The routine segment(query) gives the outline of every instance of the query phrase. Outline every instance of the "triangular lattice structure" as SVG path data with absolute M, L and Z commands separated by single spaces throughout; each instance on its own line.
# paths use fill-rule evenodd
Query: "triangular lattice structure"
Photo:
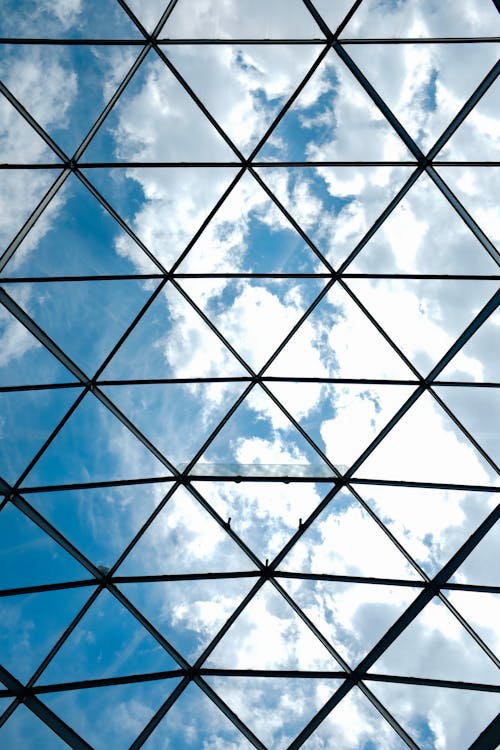
M 116 748 L 374 750 L 495 750 L 500 734 L 498 609 L 500 362 L 498 215 L 498 18 L 497 0 L 85 0 L 68 3 L 4 0 L 0 22 L 0 567 L 0 745 L 8 750 Z

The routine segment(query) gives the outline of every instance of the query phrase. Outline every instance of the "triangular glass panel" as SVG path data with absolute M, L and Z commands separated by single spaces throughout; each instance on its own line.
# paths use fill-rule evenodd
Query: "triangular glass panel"
M 410 386 L 386 385 L 342 385 L 277 382 L 270 382 L 269 387 L 280 402 L 337 467 L 347 469 L 371 443 L 390 419 L 409 397 L 414 389 Z
M 303 161 L 404 160 L 413 160 L 412 156 L 391 126 L 348 69 L 335 53 L 330 52 L 319 66 L 294 103 L 281 120 L 270 139 L 258 154 L 258 159 Z
M 159 273 L 159 269 L 129 237 L 76 177 L 70 176 L 57 197 L 58 205 L 51 222 L 43 236 L 34 239 L 30 232 L 5 268 L 5 273 L 12 276 L 37 277 L 96 275 L 121 275 L 139 273 Z M 124 243 L 128 246 L 126 256 L 122 251 Z
M 182 286 L 190 297 L 215 325 L 232 347 L 255 369 L 261 369 L 289 333 L 321 291 L 326 281 L 312 278 L 271 280 L 261 279 L 234 279 L 213 280 L 209 286 L 206 279 L 183 279 Z
M 242 177 L 177 269 L 178 273 L 259 273 L 263 274 L 284 273 L 324 273 L 328 270 L 283 214 L 248 172 Z
M 37 684 L 47 684 L 71 681 L 117 677 L 176 669 L 178 665 L 165 650 L 121 603 L 109 591 L 103 590 L 64 643 L 39 679 Z
M 121 584 L 120 588 L 127 598 L 148 618 L 151 623 L 186 660 L 195 660 L 202 653 L 236 609 L 254 584 L 255 578 L 241 578 L 239 579 L 198 580 Z
M 500 308 L 491 314 L 474 335 L 464 346 L 440 374 L 439 378 L 436 382 L 449 380 L 475 382 L 498 382 L 498 343 L 500 335 Z
M 497 60 L 497 53 L 492 44 L 429 44 L 351 45 L 347 52 L 385 101 L 389 108 L 421 149 L 428 152 L 465 103 Z M 394 71 L 393 75 L 387 76 L 388 69 Z
M 328 747 L 328 743 L 334 742 L 336 747 L 369 750 L 406 750 L 407 744 L 397 734 L 381 714 L 358 688 L 354 687 L 333 709 L 315 731 L 313 735 L 301 746 L 306 750 L 313 750 L 317 748 Z
M 317 39 L 323 36 L 310 14 L 299 0 L 240 0 L 238 7 L 215 0 L 195 0 L 190 3 L 182 2 L 178 3 L 163 30 L 161 36 L 173 38 L 194 38 L 213 39 L 222 38 L 253 39 L 280 39 L 284 38 Z
M 108 567 L 112 566 L 170 488 L 170 483 L 158 483 L 118 487 L 88 488 L 53 492 L 29 493 L 27 497 L 30 503 L 96 565 Z
M 321 166 L 317 167 L 259 167 L 256 171 L 315 244 L 321 253 L 336 267 L 347 258 L 405 182 L 413 171 L 412 167 Z
M 254 747 L 204 693 L 191 681 L 186 688 L 143 746 L 147 750 L 154 750 L 171 747 L 180 748 L 212 748 L 219 750 L 250 750 Z
M 65 382 L 74 382 L 73 375 L 4 307 L 0 305 L 0 385 L 5 386 L 12 386 L 42 384 L 51 384 Z M 32 287 L 27 289 L 25 296 L 26 304 L 29 305 L 29 301 L 32 291 Z M 5 284 L 4 289 L 9 293 L 10 288 Z
M 201 317 L 176 289 L 168 283 L 149 308 L 115 355 L 103 373 L 103 381 L 121 379 L 147 379 L 221 377 L 249 376 L 247 370 L 242 366 Z
M 168 476 L 170 472 L 166 466 L 155 458 L 151 452 L 106 408 L 93 395 L 87 395 L 47 449 L 29 474 L 24 484 L 33 486 L 95 481 L 123 480 L 156 476 Z
M 430 577 L 434 577 L 439 571 L 465 542 L 496 504 L 496 496 L 492 493 L 467 492 L 460 490 L 451 490 L 382 486 L 356 486 L 358 492 L 378 516 L 386 527 Z
M 123 576 L 185 574 L 203 573 L 209 571 L 227 571 L 248 570 L 254 567 L 252 563 L 225 531 L 193 497 L 188 491 L 181 487 L 176 490 L 160 513 L 138 541 L 118 569 L 117 575 Z M 170 582 L 165 591 L 170 590 Z
M 8 292 L 20 306 L 24 307 L 36 324 L 40 327 L 90 376 L 101 364 L 151 295 L 154 288 L 138 280 L 130 279 L 112 280 L 102 281 L 47 282 L 37 294 L 28 294 L 34 288 L 24 283 L 9 285 Z
M 144 4 L 141 0 L 128 0 L 128 5 L 138 19 L 148 32 L 152 32 L 155 28 L 167 7 L 168 4 L 168 0 L 148 0 L 148 4 Z
M 284 475 L 289 476 L 333 476 L 333 472 L 318 454 L 269 397 L 260 388 L 251 392 L 235 411 L 205 451 L 191 472 L 193 476 L 200 475 L 245 477 L 251 475 L 268 476 Z
M 246 155 L 255 147 L 306 74 L 319 54 L 318 45 L 242 45 L 232 47 L 176 45 L 162 49 L 236 146 Z
M 388 3 L 381 6 L 378 0 L 364 0 L 343 33 L 346 38 L 353 37 L 382 38 L 387 39 L 413 37 L 425 38 L 440 37 L 463 37 L 486 36 L 500 33 L 500 24 L 492 3 L 485 3 L 481 0 L 469 0 L 460 3 L 460 10 L 458 14 L 456 0 L 427 0 L 410 4 Z
M 440 280 L 348 279 L 349 287 L 396 344 L 424 375 L 440 360 L 498 288 L 498 283 L 493 281 Z
M 331 32 L 335 33 L 337 29 L 344 20 L 347 14 L 353 6 L 352 0 L 338 0 L 334 3 L 329 0 L 314 0 L 314 6 L 329 27 Z
M 74 729 L 95 750 L 106 750 L 111 747 L 121 750 L 128 749 L 144 727 L 179 683 L 179 677 L 170 679 L 76 690 L 43 694 L 41 698 L 44 703 Z
M 267 748 L 286 748 L 341 684 L 339 679 L 270 677 L 208 677 L 206 680 L 226 703 L 243 721 Z M 289 710 L 293 704 L 295 710 Z
M 327 507 L 295 544 L 292 549 L 280 564 L 279 570 L 294 572 L 392 578 L 414 580 L 418 577 L 403 555 L 361 505 L 349 492 L 341 491 L 335 495 Z
M 368 682 L 368 686 L 400 723 L 422 750 L 434 750 L 439 747 L 448 750 L 467 750 L 478 736 L 496 716 L 500 707 L 499 693 L 493 693 L 425 686 Z
M 49 726 L 37 718 L 35 714 L 23 705 L 21 704 L 15 711 L 12 716 L 8 719 L 7 723 L 0 728 L 0 740 L 5 748 L 23 748 L 23 750 L 39 750 L 42 748 L 50 748 L 54 750 L 67 750 L 68 744 L 51 730 Z
M 498 128 L 497 123 L 498 101 L 500 90 L 500 83 L 497 79 L 484 94 L 471 112 L 439 153 L 437 158 L 442 160 L 473 161 L 498 161 L 500 157 L 500 147 L 498 141 Z
M 169 268 L 185 249 L 237 174 L 236 168 L 187 166 L 181 167 L 137 167 L 125 169 L 105 169 L 97 168 L 82 170 L 90 181 L 120 214 L 139 238 L 165 268 Z M 116 237 L 116 252 L 131 261 L 140 273 L 147 273 L 149 264 L 146 254 L 138 254 L 135 242 L 123 233 Z
M 60 174 L 59 170 L 46 170 L 42 169 L 30 170 L 13 169 L 2 171 L 2 177 L 0 183 L 0 198 L 3 208 L 3 212 L 0 218 L 0 244 L 2 251 L 7 248 L 41 200 L 49 188 Z
M 492 460 L 498 464 L 500 463 L 500 436 L 497 428 L 500 423 L 500 389 L 493 388 L 440 386 L 434 388 L 435 392 L 451 410 L 478 443 L 488 454 Z
M 0 513 L 0 567 L 2 587 L 9 588 L 30 586 L 85 579 L 89 577 L 88 571 L 82 566 L 53 539 L 13 505 L 9 502 Z
M 498 267 L 441 192 L 427 175 L 423 174 L 347 269 L 348 273 L 360 273 L 455 274 L 474 275 L 498 273 Z
M 0 141 L 0 163 L 16 164 L 59 163 L 59 159 L 44 141 L 2 94 L 0 94 L 0 120 L 2 124 L 2 137 Z
M 92 589 L 86 587 L 9 597 L 2 597 L 0 604 L 0 637 L 1 663 L 20 681 L 27 681 L 50 651 L 64 631 L 73 621 L 89 597 Z
M 77 398 L 80 390 L 70 389 L 50 389 L 7 392 L 0 393 L 1 432 L 0 437 L 0 462 L 4 479 L 14 485 L 19 476 L 26 468 L 29 463 Z
M 231 528 L 243 540 L 262 562 L 273 559 L 297 530 L 300 522 L 308 517 L 331 488 L 330 483 L 295 482 L 288 480 L 287 484 L 280 482 L 202 482 L 193 484 L 223 519 L 231 518 Z
M 142 432 L 158 450 L 177 466 L 183 466 L 191 461 L 239 397 L 244 388 L 244 383 L 205 383 L 189 384 L 170 383 L 155 385 L 124 385 L 103 387 L 103 391 Z
M 366 459 L 358 471 L 357 475 L 374 479 L 387 478 L 421 482 L 490 485 L 498 481 L 494 471 L 444 411 L 428 393 L 424 393 L 402 417 L 385 438 Z
M 369 671 L 380 674 L 394 674 L 422 678 L 492 683 L 498 683 L 498 669 L 460 623 L 438 599 L 434 598 L 410 623 L 401 634 L 388 648 Z
M 483 585 L 498 586 L 498 551 L 500 544 L 500 525 L 497 521 L 493 527 L 472 551 L 450 580 L 453 582 Z
M 500 620 L 500 602 L 496 594 L 481 592 L 452 590 L 444 592 L 445 596 L 474 629 L 484 642 L 496 655 L 500 654 L 500 634 L 495 626 Z
M 101 45 L 94 47 L 87 45 L 56 45 L 32 46 L 15 45 L 3 59 L 4 75 L 7 85 L 13 94 L 62 149 L 70 156 L 75 152 L 83 138 L 97 119 L 123 76 L 139 53 L 139 47 L 132 47 L 127 50 L 128 64 L 123 71 L 113 69 L 123 67 L 122 54 L 120 50 L 111 45 Z M 38 71 L 31 75 L 20 75 L 18 71 L 26 68 Z M 44 96 L 36 89 L 41 83 L 42 74 Z
M 122 38 L 138 37 L 138 32 L 126 14 L 114 0 L 86 0 L 85 4 L 75 3 L 61 3 L 55 2 L 40 4 L 35 0 L 26 0 L 21 4 L 16 0 L 4 0 L 2 17 L 0 21 L 0 35 L 13 37 L 66 38 Z
M 275 589 L 271 583 L 265 583 L 247 605 L 209 656 L 205 665 L 214 668 L 247 669 L 265 669 L 338 670 L 338 664 L 326 648 L 301 619 L 287 602 Z
M 500 169 L 496 167 L 476 167 L 472 166 L 460 167 L 451 167 L 441 166 L 436 169 L 460 201 L 492 242 L 500 243 L 500 224 L 497 213 L 495 196 L 496 186 L 500 179 Z
M 327 293 L 269 367 L 265 375 L 280 377 L 336 378 L 377 379 L 382 378 L 415 379 L 413 373 L 342 286 L 336 283 Z
M 153 57 L 143 63 L 107 119 L 105 125 L 99 130 L 85 154 L 85 159 L 89 161 L 107 161 L 120 160 L 153 162 L 212 161 L 216 160 L 235 161 L 236 156 L 161 59 Z
M 355 665 L 371 650 L 389 628 L 407 608 L 421 590 L 420 588 L 369 584 L 289 579 L 278 579 L 280 583 L 324 636 L 350 665 Z

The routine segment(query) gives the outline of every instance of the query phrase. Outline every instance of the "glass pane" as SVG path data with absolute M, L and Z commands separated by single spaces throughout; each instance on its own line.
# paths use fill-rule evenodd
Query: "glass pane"
M 388 106 L 420 148 L 425 151 L 429 150 L 496 62 L 498 51 L 493 44 L 407 44 L 377 45 L 349 45 L 347 52 L 384 99 Z M 449 26 L 445 35 L 451 35 Z
M 161 46 L 164 52 L 176 67 L 237 147 L 246 155 L 256 146 L 283 106 L 295 90 L 318 56 L 318 46 L 301 45 L 229 46 L 224 45 L 197 47 L 185 45 Z M 252 6 L 252 16 L 247 16 L 248 21 L 255 13 L 255 0 Z
M 418 686 L 369 683 L 371 689 L 384 703 L 423 750 L 431 750 L 440 745 L 447 749 L 467 750 L 470 745 L 495 717 L 500 707 L 499 694 Z
M 213 219 L 192 247 L 178 269 L 180 273 L 234 273 L 284 274 L 325 273 L 328 269 L 287 218 L 251 175 L 246 173 L 239 181 Z
M 149 484 L 115 487 L 90 488 L 62 491 L 25 494 L 28 501 L 97 566 L 111 567 L 166 494 L 170 488 L 170 483 L 153 483 Z
M 500 604 L 498 597 L 493 594 L 479 592 L 457 591 L 452 590 L 445 593 L 447 599 L 454 605 L 461 615 L 465 617 L 482 639 L 492 650 L 496 655 L 500 654 L 500 634 L 493 624 L 499 620 L 500 612 L 499 610 Z
M 272 160 L 314 161 L 382 160 L 414 160 L 402 141 L 345 65 L 334 52 L 329 52 L 292 106 L 285 115 L 268 142 L 259 153 L 259 157 Z
M 80 390 L 68 389 L 40 390 L 0 393 L 1 414 L 0 453 L 0 461 L 4 478 L 8 482 L 13 485 L 66 414 L 78 396 Z
M 128 748 L 165 700 L 175 688 L 180 680 L 172 679 L 82 690 L 74 690 L 67 692 L 46 694 L 42 696 L 43 702 L 59 715 L 96 750 L 105 750 L 110 747 L 119 748 Z
M 366 279 L 349 279 L 349 287 L 404 353 L 423 372 L 429 372 L 451 346 L 455 340 L 469 324 L 498 288 L 497 282 L 491 281 L 420 280 Z
M 36 36 L 43 37 L 76 38 L 87 37 L 118 38 L 138 36 L 134 26 L 119 5 L 111 0 L 86 0 L 83 6 L 78 2 L 62 2 L 52 0 L 41 5 L 35 0 L 5 0 L 0 30 L 1 36 L 22 37 Z
M 130 378 L 146 379 L 221 377 L 225 378 L 248 376 L 247 371 L 210 328 L 204 320 L 173 285 L 167 284 L 149 308 L 115 355 L 103 373 L 104 381 Z M 213 396 L 220 387 L 216 383 Z
M 202 653 L 236 609 L 254 584 L 254 578 L 227 580 L 171 581 L 165 582 L 120 584 L 120 588 L 125 595 L 150 621 L 153 625 L 180 654 L 190 662 L 194 662 Z
M 168 500 L 166 505 L 138 541 L 119 568 L 117 574 L 126 576 L 202 573 L 208 571 L 226 571 L 249 570 L 254 567 L 251 561 L 220 525 L 186 489 L 180 487 Z M 226 523 L 227 517 L 221 517 Z
M 286 484 L 279 482 L 243 482 L 193 482 L 194 486 L 210 503 L 223 519 L 231 519 L 231 527 L 258 557 L 263 563 L 267 558 L 270 562 L 281 550 L 299 527 L 299 523 L 306 520 L 331 488 L 330 483 L 290 482 Z M 241 473 L 246 475 L 248 467 L 241 465 Z
M 498 568 L 497 564 L 498 550 L 500 542 L 500 526 L 497 522 L 473 550 L 451 579 L 453 582 L 464 583 L 470 583 L 478 585 L 483 585 L 498 586 Z
M 0 563 L 2 587 L 12 588 L 86 579 L 90 577 L 87 569 L 82 566 L 58 543 L 12 504 L 8 503 L 0 513 L 0 536 L 1 540 Z
M 431 396 L 425 392 L 399 421 L 361 466 L 356 474 L 368 478 L 381 478 L 402 479 L 419 482 L 430 482 L 458 484 L 496 485 L 499 481 L 496 473 Z
M 207 316 L 236 351 L 256 370 L 262 368 L 322 290 L 325 281 L 309 278 L 302 279 L 260 280 L 238 279 L 213 280 L 210 285 L 203 279 L 183 279 L 182 286 L 193 301 Z
M 162 647 L 121 603 L 108 591 L 104 590 L 90 607 L 49 664 L 38 681 L 38 684 L 46 684 L 113 677 L 163 671 L 177 668 L 177 664 Z
M 1 610 L 0 625 L 0 643 L 2 664 L 20 681 L 27 681 L 52 649 L 64 631 L 73 621 L 89 597 L 91 590 L 86 587 L 1 598 L 0 606 Z
M 498 363 L 496 353 L 500 332 L 500 310 L 496 309 L 492 314 L 450 362 L 441 374 L 439 380 L 452 380 L 486 382 L 498 382 Z
M 498 34 L 500 26 L 493 6 L 480 0 L 418 0 L 412 3 L 395 4 L 391 2 L 380 6 L 376 0 L 365 0 L 343 33 L 347 37 L 381 37 L 389 39 L 396 37 L 418 37 L 427 38 L 435 36 L 476 36 Z
M 395 674 L 426 678 L 478 682 L 484 682 L 488 684 L 498 684 L 499 680 L 498 669 L 467 632 L 440 601 L 433 599 L 390 646 L 369 671 L 384 674 Z
M 266 374 L 275 377 L 301 377 L 367 379 L 396 379 L 413 380 L 415 376 L 399 355 L 351 296 L 345 286 L 335 283 L 269 367 Z
M 354 583 L 336 583 L 323 581 L 280 579 L 281 584 L 317 628 L 349 665 L 354 666 L 359 663 L 414 600 L 421 589 L 400 586 L 394 587 L 381 585 Z
M 103 388 L 104 392 L 162 453 L 166 458 L 177 466 L 188 464 L 199 451 L 243 391 L 243 384 L 219 383 L 208 384 L 126 385 Z
M 184 691 L 143 746 L 147 750 L 159 750 L 169 746 L 172 742 L 176 748 L 208 748 L 213 747 L 222 750 L 250 750 L 254 746 L 247 740 L 243 736 L 215 705 L 192 681 Z
M 10 103 L 2 93 L 0 99 L 0 120 L 2 127 L 0 134 L 0 159 L 2 163 L 18 164 L 35 163 L 59 163 L 59 159 L 44 141 Z M 36 82 L 41 88 L 42 84 L 40 79 Z
M 484 168 L 467 166 L 463 168 L 438 167 L 439 173 L 492 242 L 500 242 L 500 223 L 497 216 L 495 193 L 500 175 L 500 169 L 493 167 Z
M 234 154 L 161 59 L 151 52 L 119 100 L 105 124 L 96 135 L 85 155 L 85 159 L 107 161 L 119 160 L 136 161 L 168 161 L 173 162 L 199 160 L 203 161 L 234 160 Z
M 209 214 L 238 173 L 234 168 L 214 167 L 146 167 L 106 169 L 96 168 L 83 170 L 85 175 L 127 223 L 137 236 L 164 267 L 170 268 L 186 248 Z M 127 258 L 136 268 L 136 272 L 149 273 L 149 262 L 145 254 L 138 253 L 135 243 L 127 235 L 119 234 L 116 240 L 116 250 L 123 258 Z M 113 144 L 103 147 L 102 159 L 109 160 L 114 152 Z
M 358 688 L 353 688 L 335 707 L 303 747 L 309 750 L 328 742 L 333 738 L 339 747 L 354 748 L 362 748 L 368 750 L 404 750 L 407 746 Z
M 20 705 L 8 721 L 0 729 L 0 737 L 2 742 L 7 747 L 18 747 L 27 750 L 39 750 L 39 748 L 48 747 L 54 748 L 54 750 L 61 750 L 68 747 L 66 743 L 60 738 L 45 724 L 40 720 L 29 710 L 25 706 Z
M 352 253 L 389 203 L 414 171 L 413 167 L 369 167 L 360 165 L 355 167 L 338 166 L 298 167 L 259 167 L 257 172 L 314 243 L 320 252 L 336 267 Z
M 405 558 L 376 522 L 350 493 L 342 491 L 337 493 L 315 523 L 304 532 L 280 565 L 279 570 L 324 574 L 360 576 L 367 577 L 371 576 L 412 580 L 419 580 L 415 570 L 406 562 Z
M 26 277 L 39 277 L 94 275 L 118 275 L 139 273 L 158 273 L 158 268 L 130 238 L 77 178 L 70 176 L 52 204 L 54 210 L 50 216 L 45 212 L 15 252 L 5 269 L 7 275 Z M 121 250 L 125 244 L 128 251 L 126 255 Z
M 189 4 L 183 0 L 176 7 L 171 17 L 162 32 L 162 36 L 177 38 L 262 38 L 266 39 L 281 38 L 321 38 L 322 34 L 311 16 L 299 0 L 241 0 L 237 6 L 230 3 L 221 3 L 216 0 L 192 0 Z
M 241 717 L 251 731 L 268 747 L 287 747 L 342 682 L 337 680 L 275 678 L 239 677 L 233 678 L 217 677 L 206 680 L 237 715 Z M 289 709 L 294 705 L 294 710 Z
M 439 571 L 466 541 L 481 521 L 494 509 L 496 502 L 496 494 L 451 490 L 382 486 L 371 486 L 355 485 L 357 490 L 399 542 L 430 577 L 435 576 Z
M 71 359 L 91 375 L 101 365 L 121 336 L 150 297 L 155 288 L 135 280 L 108 280 L 99 281 L 49 282 L 39 286 L 21 283 L 4 287 L 13 298 Z M 104 319 L 107 326 L 101 325 Z
M 0 71 L 7 87 L 35 119 L 67 154 L 71 157 L 96 120 L 137 55 L 140 48 L 131 46 L 126 53 L 120 48 L 102 45 L 95 47 L 84 45 L 51 45 L 35 46 L 13 45 L 3 47 Z M 43 81 L 43 88 L 40 92 L 36 87 Z M 19 71 L 25 71 L 21 77 Z
M 347 272 L 361 273 L 450 274 L 498 274 L 498 266 L 429 177 L 425 173 L 418 180 L 359 254 L 347 268 Z M 449 168 L 445 176 L 454 176 Z
M 498 108 L 497 104 L 500 88 L 499 80 L 496 80 L 482 97 L 474 109 L 468 116 L 439 154 L 439 158 L 445 160 L 470 160 L 497 161 L 500 157 L 500 133 L 496 113 Z
M 296 669 L 335 670 L 339 667 L 327 649 L 303 622 L 292 608 L 270 583 L 265 583 L 238 617 L 224 638 L 211 653 L 206 664 L 214 668 L 243 669 Z
M 79 406 L 31 471 L 23 483 L 28 486 L 54 485 L 81 482 L 168 476 L 171 471 L 162 463 L 94 396 L 88 395 Z

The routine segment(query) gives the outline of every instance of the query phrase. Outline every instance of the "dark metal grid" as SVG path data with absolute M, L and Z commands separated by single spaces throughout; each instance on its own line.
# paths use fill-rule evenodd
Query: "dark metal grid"
M 158 276 L 133 276 L 129 278 L 158 278 L 160 284 L 92 378 L 88 377 L 3 290 L 2 303 L 78 380 L 73 383 L 8 387 L 1 390 L 23 390 L 31 388 L 79 387 L 79 396 L 12 487 L 3 482 L 4 505 L 10 501 L 88 569 L 93 578 L 85 581 L 1 590 L 1 596 L 79 586 L 94 586 L 93 594 L 25 686 L 1 668 L 6 689 L 0 695 L 17 697 L 0 719 L 3 724 L 21 700 L 72 747 L 88 747 L 87 743 L 37 700 L 36 695 L 41 693 L 180 676 L 183 680 L 131 746 L 140 747 L 192 679 L 256 747 L 265 747 L 203 679 L 203 675 L 324 677 L 325 673 L 266 670 L 211 670 L 203 667 L 205 660 L 264 582 L 268 579 L 336 659 L 343 671 L 326 673 L 330 677 L 345 677 L 343 684 L 289 747 L 298 748 L 351 688 L 357 684 L 409 747 L 418 747 L 401 726 L 367 688 L 365 681 L 398 682 L 498 692 L 498 686 L 366 673 L 369 668 L 434 596 L 438 595 L 498 667 L 498 660 L 441 592 L 448 589 L 498 592 L 498 587 L 464 586 L 448 580 L 498 519 L 500 508 L 496 508 L 431 581 L 363 500 L 354 487 L 368 483 L 422 487 L 457 488 L 497 492 L 496 487 L 362 479 L 352 475 L 422 394 L 428 390 L 485 460 L 498 472 L 498 467 L 430 387 L 435 383 L 498 388 L 498 383 L 449 383 L 437 380 L 439 374 L 500 303 L 500 291 L 494 295 L 427 377 L 423 378 L 344 282 L 350 278 L 489 278 L 495 281 L 498 277 L 348 274 L 345 270 L 425 170 L 497 265 L 500 257 L 493 245 L 434 169 L 433 164 L 458 165 L 462 164 L 497 165 L 493 162 L 438 162 L 435 157 L 499 74 L 500 65 L 496 64 L 426 156 L 422 153 L 375 90 L 347 54 L 345 45 L 364 43 L 432 43 L 496 41 L 492 38 L 440 39 L 338 39 L 362 0 L 357 0 L 339 28 L 333 34 L 310 0 L 303 1 L 325 35 L 325 40 L 165 40 L 158 36 L 177 2 L 172 0 L 152 34 L 148 34 L 123 0 L 117 0 L 146 40 L 66 40 L 4 39 L 0 42 L 31 44 L 142 44 L 141 54 L 71 159 L 67 156 L 2 83 L 1 91 L 60 159 L 63 164 L 38 165 L 0 165 L 7 169 L 56 167 L 61 173 L 1 258 L 0 269 L 4 267 L 72 171 L 160 270 Z M 256 156 L 330 48 L 345 63 L 414 156 L 415 162 L 328 162 L 333 165 L 413 164 L 417 169 L 338 270 L 334 269 L 253 168 L 264 166 L 318 166 L 313 162 L 258 162 Z M 241 166 L 239 172 L 170 271 L 164 268 L 84 175 L 81 168 L 139 166 L 134 163 L 86 163 L 80 158 L 151 49 L 160 57 L 237 157 L 238 162 L 181 163 L 174 166 L 205 165 L 210 166 Z M 259 372 L 254 372 L 177 282 L 185 278 L 224 277 L 244 278 L 245 274 L 182 274 L 175 271 L 245 171 L 249 171 L 328 270 L 314 275 L 328 280 L 324 288 Z M 25 478 L 84 397 L 96 397 L 172 472 L 163 479 L 173 486 L 108 573 L 101 572 L 19 494 Z M 319 57 L 248 159 L 244 158 L 163 52 L 161 44 L 235 44 L 242 42 L 258 44 L 317 44 L 323 48 Z M 335 282 L 339 282 L 415 375 L 415 381 L 377 381 L 337 379 L 271 378 L 264 373 Z M 166 379 L 159 381 L 105 381 L 98 378 L 167 282 L 172 283 L 249 373 L 246 379 Z M 413 394 L 345 474 L 339 471 L 266 386 L 274 381 L 310 382 L 403 383 L 417 386 Z M 121 412 L 98 386 L 132 382 L 212 382 L 216 380 L 248 382 L 247 388 L 181 473 Z M 108 589 L 176 660 L 180 668 L 172 672 L 41 686 L 34 684 L 104 587 Z M 240 478 L 190 474 L 200 456 L 221 430 L 227 419 L 258 383 L 331 470 L 331 477 L 256 476 Z M 342 488 L 347 488 L 414 567 L 422 581 L 285 573 L 275 568 Z M 255 572 L 178 576 L 120 577 L 113 574 L 181 484 L 185 486 L 257 567 Z M 422 588 L 421 594 L 355 669 L 350 667 L 280 585 L 278 579 L 288 577 L 375 583 Z M 198 579 L 213 577 L 255 577 L 257 582 L 194 665 L 188 664 L 115 585 L 133 581 Z M 332 488 L 273 561 L 263 563 L 216 512 L 190 481 L 216 480 L 235 481 L 328 481 Z M 101 487 L 161 480 L 103 482 L 22 489 L 23 494 L 80 486 Z M 306 274 L 251 274 L 261 278 L 301 278 Z M 85 277 L 57 277 L 59 281 L 81 280 Z M 88 282 L 120 277 L 87 277 Z M 490 747 L 486 743 L 479 738 L 473 747 Z M 173 166 L 167 163 L 141 164 L 141 166 Z M 22 279 L 5 278 L 5 283 L 16 283 Z M 481 736 L 490 736 L 488 729 Z

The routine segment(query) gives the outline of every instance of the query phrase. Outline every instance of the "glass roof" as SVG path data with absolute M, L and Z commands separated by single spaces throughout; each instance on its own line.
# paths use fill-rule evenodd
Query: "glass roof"
M 0 29 L 0 746 L 7 749 L 281 750 L 495 750 L 499 738 L 500 350 L 498 51 L 500 20 L 493 0 L 3 0 Z

